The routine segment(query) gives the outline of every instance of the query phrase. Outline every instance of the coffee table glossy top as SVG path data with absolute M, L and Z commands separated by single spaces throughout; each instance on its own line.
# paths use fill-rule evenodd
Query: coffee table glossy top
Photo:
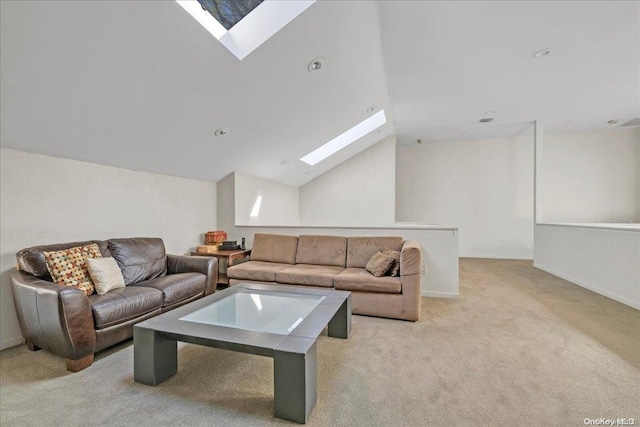
M 282 335 L 289 335 L 327 296 L 321 295 L 290 292 L 278 292 L 261 289 L 242 288 L 235 292 L 179 318 L 178 320 L 182 321 L 213 325 L 260 332 L 267 332 Z

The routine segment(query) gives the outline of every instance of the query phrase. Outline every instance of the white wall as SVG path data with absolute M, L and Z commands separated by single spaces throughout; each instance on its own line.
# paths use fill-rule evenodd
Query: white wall
M 569 281 L 633 307 L 640 309 L 640 226 L 636 224 L 634 230 L 610 229 L 570 225 L 550 225 L 538 224 L 535 228 L 535 253 L 534 266 Z
M 180 178 L 133 171 L 5 149 L 0 149 L 0 236 L 0 349 L 22 343 L 13 303 L 9 274 L 16 264 L 15 253 L 20 249 L 34 245 L 119 237 L 149 236 L 163 238 L 168 253 L 186 254 L 203 241 L 203 233 L 216 228 L 216 184 Z
M 235 174 L 231 173 L 217 183 L 217 229 L 225 231 L 231 230 L 235 225 Z M 234 241 L 233 236 L 229 235 L 230 239 Z
M 403 221 L 453 225 L 460 228 L 459 251 L 461 257 L 532 259 L 533 229 L 533 136 L 520 137 L 419 144 L 397 147 L 396 220 Z
M 611 222 L 618 223 L 640 222 L 640 183 L 638 175 L 640 168 L 640 128 L 616 128 L 608 131 L 550 134 L 546 133 L 544 137 L 544 148 L 541 171 L 544 222 Z
M 300 225 L 299 200 L 299 188 L 235 171 L 235 224 L 248 225 Z M 260 209 L 257 217 L 251 217 L 250 215 L 258 197 L 261 197 Z
M 300 187 L 300 224 L 307 226 L 387 226 L 395 223 L 395 136 L 383 140 L 370 148 L 360 153 L 310 182 Z

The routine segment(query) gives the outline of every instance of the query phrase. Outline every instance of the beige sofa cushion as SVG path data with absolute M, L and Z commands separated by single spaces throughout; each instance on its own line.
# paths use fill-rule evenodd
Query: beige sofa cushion
M 388 274 L 391 276 L 399 276 L 400 266 L 400 252 L 386 248 L 382 253 L 386 255 L 389 255 L 394 257 L 394 262 L 392 267 Z
M 365 268 L 367 271 L 376 277 L 379 277 L 383 276 L 392 269 L 394 262 L 394 257 L 380 252 L 375 253 L 368 262 Z
M 344 267 L 346 262 L 347 237 L 337 236 L 302 235 L 299 238 L 296 259 L 296 264 L 311 264 L 318 265 L 339 266 Z
M 386 276 L 378 277 L 374 276 L 363 268 L 347 268 L 335 277 L 334 282 L 335 288 L 339 290 L 360 291 L 386 293 L 401 293 L 401 281 L 399 277 Z
M 257 261 L 250 261 L 232 266 L 227 269 L 227 277 L 240 280 L 248 280 L 270 282 L 276 282 L 276 273 L 292 266 L 291 264 Z
M 369 260 L 375 253 L 383 251 L 386 248 L 399 251 L 402 249 L 403 241 L 403 237 L 349 237 L 347 245 L 347 260 L 346 267 L 353 267 L 364 268 Z
M 344 267 L 338 266 L 330 266 L 303 264 L 299 264 L 280 271 L 276 272 L 276 281 L 280 283 L 300 285 L 305 285 L 327 287 L 333 287 L 334 277 L 344 270 Z
M 251 256 L 251 260 L 290 264 L 296 264 L 296 255 L 298 243 L 298 237 L 294 236 L 260 233 L 256 233 L 254 238 Z

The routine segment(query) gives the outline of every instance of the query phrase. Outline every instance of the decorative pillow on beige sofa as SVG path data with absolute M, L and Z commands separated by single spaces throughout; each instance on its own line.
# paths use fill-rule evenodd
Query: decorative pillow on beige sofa
M 124 277 L 115 259 L 111 257 L 107 257 L 105 258 L 87 259 L 87 266 L 94 285 L 95 289 L 98 294 L 102 295 L 114 289 L 125 287 Z
M 394 262 L 394 256 L 386 255 L 380 252 L 378 252 L 372 256 L 369 260 L 366 265 L 365 269 L 376 277 L 380 277 L 385 275 L 392 267 Z
M 400 251 L 396 251 L 388 248 L 386 248 L 381 252 L 386 255 L 393 256 L 394 258 L 394 262 L 392 267 L 388 273 L 390 276 L 394 276 L 394 277 L 399 275 L 400 265 Z
M 47 268 L 54 282 L 63 285 L 72 286 L 84 291 L 87 296 L 94 292 L 94 287 L 87 269 L 86 262 L 87 258 L 101 258 L 102 255 L 97 244 L 90 244 L 92 245 L 80 246 L 58 251 L 50 252 L 43 252 L 46 262 Z

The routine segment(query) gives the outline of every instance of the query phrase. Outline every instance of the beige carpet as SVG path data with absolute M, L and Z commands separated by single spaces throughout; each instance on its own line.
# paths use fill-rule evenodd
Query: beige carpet
M 461 269 L 460 299 L 423 299 L 423 320 L 418 323 L 354 316 L 352 334 L 348 341 L 321 336 L 318 345 L 318 401 L 308 426 L 409 426 L 544 425 L 583 426 L 585 418 L 640 417 L 640 312 L 533 268 L 529 261 L 462 259 Z M 293 424 L 273 418 L 272 359 L 191 345 L 180 345 L 178 374 L 156 388 L 132 382 L 132 346 L 130 341 L 99 354 L 93 366 L 75 375 L 64 370 L 64 360 L 44 352 L 29 352 L 23 345 L 0 352 L 0 426 L 125 426 L 240 426 Z

